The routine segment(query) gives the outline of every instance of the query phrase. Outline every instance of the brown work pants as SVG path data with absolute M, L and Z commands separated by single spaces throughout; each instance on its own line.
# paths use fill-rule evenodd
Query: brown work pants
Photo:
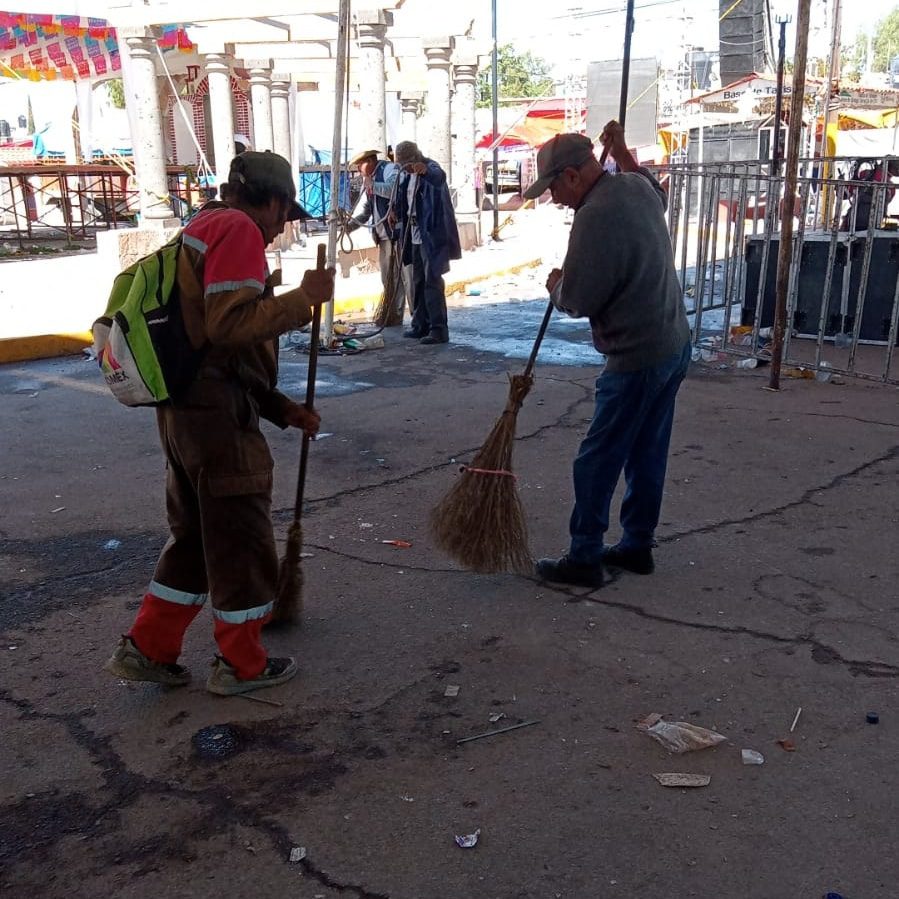
M 238 670 L 239 677 L 255 677 L 267 660 L 260 638 L 261 629 L 270 614 L 277 587 L 278 561 L 270 515 L 273 461 L 266 441 L 260 431 L 256 404 L 240 384 L 221 375 L 200 376 L 181 405 L 160 407 L 157 411 L 160 436 L 167 463 L 166 501 L 171 536 L 160 554 L 153 579 L 131 635 L 141 652 L 159 662 L 174 662 L 180 652 L 183 633 L 209 594 L 212 603 L 216 638 L 222 655 Z

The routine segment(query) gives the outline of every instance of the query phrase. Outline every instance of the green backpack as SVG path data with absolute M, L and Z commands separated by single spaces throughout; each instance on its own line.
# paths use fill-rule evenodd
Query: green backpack
M 186 333 L 178 293 L 175 289 L 178 256 L 181 246 L 180 234 L 157 251 L 139 260 L 115 278 L 104 315 L 95 321 L 92 330 L 94 341 L 93 349 L 107 385 L 117 400 L 128 406 L 157 406 L 177 401 L 194 380 L 204 352 L 193 347 Z

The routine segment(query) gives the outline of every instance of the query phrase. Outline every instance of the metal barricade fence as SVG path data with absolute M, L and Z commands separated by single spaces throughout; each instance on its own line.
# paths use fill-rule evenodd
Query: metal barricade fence
M 784 363 L 810 375 L 843 374 L 899 385 L 899 365 L 893 365 L 899 321 L 899 202 L 891 178 L 899 175 L 885 160 L 875 163 L 859 176 L 852 159 L 801 159 L 795 206 L 790 212 L 795 220 L 787 302 L 787 331 L 784 349 Z M 784 178 L 764 162 L 684 163 L 650 168 L 667 189 L 669 231 L 698 354 L 711 359 L 719 353 L 750 358 L 764 365 L 774 314 L 776 270 L 783 209 Z
M 15 241 L 23 250 L 26 242 L 64 240 L 69 243 L 93 239 L 96 231 L 135 225 L 139 215 L 138 191 L 130 173 L 119 166 L 110 164 L 68 165 L 32 164 L 28 165 L 0 167 L 0 238 Z M 176 217 L 184 221 L 200 206 L 206 197 L 193 168 L 172 166 L 167 169 L 168 196 Z

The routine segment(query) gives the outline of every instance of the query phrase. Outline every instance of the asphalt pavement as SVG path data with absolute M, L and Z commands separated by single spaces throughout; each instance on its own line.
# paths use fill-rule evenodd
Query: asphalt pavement
M 516 575 L 484 576 L 466 572 L 432 548 L 426 517 L 482 441 L 506 401 L 507 372 L 520 370 L 546 300 L 508 296 L 508 302 L 452 307 L 450 345 L 425 348 L 389 330 L 384 349 L 320 359 L 322 438 L 312 446 L 305 522 L 305 613 L 302 627 L 266 636 L 273 655 L 296 654 L 301 676 L 252 700 L 211 696 L 202 687 L 214 647 L 208 609 L 192 625 L 182 661 L 194 670 L 194 685 L 179 691 L 118 682 L 100 668 L 133 616 L 164 538 L 163 467 L 152 411 L 124 409 L 107 394 L 93 362 L 76 357 L 0 366 L 0 888 L 13 896 L 205 899 L 209 897 L 456 899 L 731 897 L 885 899 L 899 895 L 895 832 L 899 577 L 899 407 L 896 388 L 872 383 L 786 379 L 781 393 L 765 391 L 765 369 L 740 370 L 720 361 L 694 365 L 680 395 L 654 576 L 615 575 L 602 590 L 565 589 Z M 571 500 L 570 464 L 590 416 L 597 363 L 585 324 L 555 318 L 533 390 L 520 415 L 514 463 L 535 557 L 564 551 Z M 717 730 L 727 742 L 698 752 L 672 755 L 635 725 L 651 713 Z M 275 526 L 285 536 L 299 452 L 298 435 L 269 428 L 276 463 Z M 306 357 L 291 346 L 283 354 L 283 383 L 299 397 L 305 388 Z M 709 785 L 687 789 L 660 786 L 655 773 L 708 774 Z M 460 745 L 463 738 L 530 721 L 528 726 Z M 762 753 L 764 765 L 743 765 L 743 748 Z M 477 845 L 461 849 L 454 838 L 477 834 Z

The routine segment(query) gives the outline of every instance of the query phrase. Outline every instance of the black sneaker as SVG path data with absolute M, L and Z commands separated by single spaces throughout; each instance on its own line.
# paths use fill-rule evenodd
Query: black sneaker
M 207 681 L 207 690 L 218 695 L 234 695 L 283 684 L 295 676 L 298 670 L 294 658 L 269 658 L 265 668 L 257 677 L 245 680 L 238 678 L 235 668 L 228 664 L 226 660 L 219 656 L 213 661 L 212 670 Z
M 404 331 L 402 337 L 409 339 L 415 339 L 419 340 L 423 337 L 423 333 L 413 328 L 411 328 Z
M 536 575 L 546 581 L 565 583 L 597 589 L 603 586 L 604 580 L 602 565 L 589 565 L 572 561 L 567 554 L 557 559 L 543 558 L 536 563 Z
M 427 335 L 422 337 L 419 342 L 425 345 L 447 344 L 449 341 L 448 333 L 439 331 L 432 331 Z
M 639 549 L 632 549 L 622 548 L 619 543 L 611 546 L 603 546 L 602 561 L 606 566 L 618 568 L 641 575 L 648 575 L 654 572 L 654 562 L 651 548 Z

